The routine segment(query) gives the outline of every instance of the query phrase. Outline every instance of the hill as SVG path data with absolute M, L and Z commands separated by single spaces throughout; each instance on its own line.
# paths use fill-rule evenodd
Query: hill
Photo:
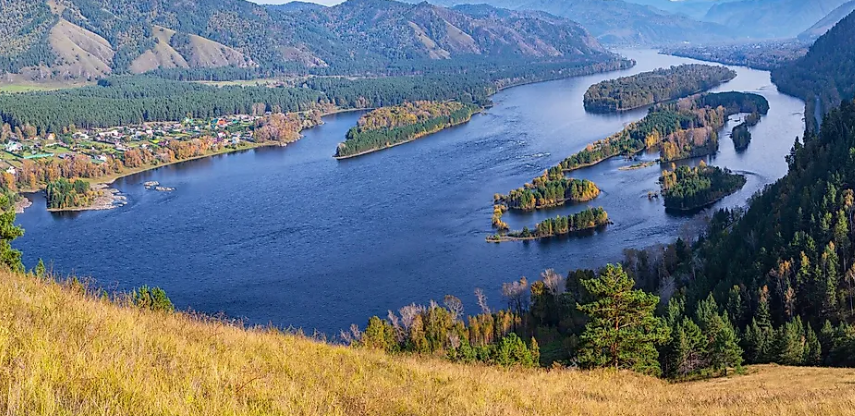
M 433 0 L 438 4 L 449 6 L 471 5 L 485 3 L 495 7 L 517 10 L 537 10 L 574 20 L 582 25 L 603 44 L 628 46 L 635 45 L 662 45 L 686 42 L 700 43 L 731 40 L 733 36 L 728 35 L 725 28 L 716 24 L 698 21 L 681 14 L 670 13 L 650 6 L 619 0 L 522 0 Z M 406 0 L 415 3 L 421 0 Z
M 796 36 L 809 28 L 848 0 L 743 0 L 743 1 L 723 3 L 714 6 L 708 11 L 703 20 L 724 25 L 740 35 L 758 38 L 790 38 Z
M 33 79 L 96 79 L 112 73 L 141 73 L 159 69 L 256 68 L 263 72 L 280 71 L 306 72 L 322 68 L 324 74 L 361 73 L 384 70 L 391 64 L 409 60 L 409 68 L 431 66 L 433 61 L 459 59 L 523 60 L 542 59 L 571 61 L 581 59 L 597 60 L 609 54 L 578 23 L 539 12 L 479 11 L 476 15 L 426 4 L 414 5 L 385 0 L 352 0 L 335 7 L 265 7 L 243 0 L 188 0 L 177 2 L 162 0 L 8 0 L 10 11 L 0 22 L 8 24 L 0 32 L 0 68 Z
M 799 39 L 808 40 L 813 40 L 823 35 L 841 20 L 851 14 L 855 9 L 855 1 L 850 1 L 840 6 L 798 36 Z
M 855 14 L 850 14 L 816 41 L 805 56 L 788 65 L 773 71 L 772 78 L 775 84 L 785 93 L 803 98 L 807 102 L 807 115 L 821 115 L 840 104 L 841 100 L 850 99 L 855 95 L 855 45 L 851 42 L 855 35 Z M 815 117 L 808 117 L 809 127 L 813 126 Z
M 0 383 L 5 391 L 0 397 L 0 411 L 9 414 L 101 414 L 146 415 L 298 414 L 305 415 L 442 415 L 619 414 L 628 415 L 736 414 L 775 415 L 843 415 L 851 410 L 855 400 L 851 385 L 855 380 L 854 370 L 763 366 L 750 369 L 747 376 L 675 384 L 626 372 L 516 369 L 453 364 L 441 359 L 396 356 L 326 344 L 302 337 L 166 312 L 157 312 L 113 304 L 85 291 L 81 284 L 54 284 L 29 276 L 0 272 L 0 316 Z

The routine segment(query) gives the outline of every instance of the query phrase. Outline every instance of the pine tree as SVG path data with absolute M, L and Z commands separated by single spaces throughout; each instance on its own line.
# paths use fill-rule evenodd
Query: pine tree
M 37 265 L 34 270 L 33 272 L 37 277 L 44 278 L 46 275 L 46 270 L 45 265 L 42 259 L 40 258 Z
M 669 337 L 669 329 L 661 318 L 654 317 L 654 313 L 659 300 L 657 296 L 633 289 L 635 283 L 623 270 L 621 266 L 607 265 L 597 278 L 585 280 L 581 283 L 593 297 L 593 301 L 584 305 L 577 305 L 578 309 L 588 315 L 589 320 L 581 337 L 583 345 L 580 351 L 579 360 L 582 365 L 588 367 L 612 367 L 616 369 L 629 369 L 643 373 L 659 375 L 660 371 L 656 346 L 665 343 Z
M 738 344 L 738 338 L 734 329 L 727 315 L 716 315 L 713 320 L 709 330 L 713 333 L 713 338 L 708 347 L 710 366 L 714 369 L 719 370 L 723 370 L 726 376 L 728 367 L 740 367 L 742 363 L 742 350 Z
M 803 364 L 810 366 L 819 366 L 822 362 L 822 348 L 819 339 L 809 323 L 808 323 L 806 328 L 805 345 Z
M 782 326 L 778 329 L 775 343 L 776 359 L 777 363 L 785 365 L 802 365 L 805 354 L 805 342 L 804 338 L 805 330 L 800 316 Z

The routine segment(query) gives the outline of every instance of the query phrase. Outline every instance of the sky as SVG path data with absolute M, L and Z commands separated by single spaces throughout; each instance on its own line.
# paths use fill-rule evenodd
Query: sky
M 263 4 L 280 4 L 287 3 L 290 1 L 284 0 L 249 0 L 256 3 Z M 342 2 L 344 0 L 302 0 L 304 1 L 308 1 L 321 4 L 328 5 L 334 5 Z

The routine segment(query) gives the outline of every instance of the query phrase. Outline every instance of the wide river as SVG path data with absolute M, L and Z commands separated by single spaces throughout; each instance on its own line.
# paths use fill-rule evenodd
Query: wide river
M 589 205 L 605 207 L 615 224 L 593 236 L 540 242 L 488 244 L 493 194 L 518 187 L 567 156 L 641 118 L 646 110 L 614 115 L 586 114 L 581 101 L 587 87 L 602 80 L 694 61 L 645 51 L 622 51 L 639 63 L 630 70 L 523 86 L 494 95 L 495 106 L 469 123 L 402 146 L 340 163 L 332 158 L 337 143 L 357 120 L 357 113 L 327 117 L 323 126 L 305 132 L 305 139 L 286 148 L 269 148 L 184 163 L 120 179 L 115 185 L 130 201 L 119 209 L 59 215 L 46 212 L 41 196 L 18 220 L 27 233 L 13 245 L 24 252 L 25 264 L 31 268 L 41 256 L 59 273 L 93 277 L 108 290 L 127 290 L 145 284 L 164 288 L 177 307 L 245 319 L 249 323 L 315 329 L 331 335 L 355 322 L 363 326 L 368 318 L 413 302 L 425 303 L 451 293 L 463 299 L 469 313 L 477 311 L 473 291 L 482 287 L 493 305 L 501 305 L 500 284 L 526 276 L 534 278 L 550 267 L 563 273 L 576 268 L 596 268 L 621 259 L 624 248 L 642 248 L 671 241 L 700 219 L 666 214 L 661 201 L 647 199 L 648 191 L 656 190 L 659 167 L 620 172 L 617 168 L 634 163 L 618 158 L 572 174 L 596 182 L 604 193 Z M 744 205 L 751 194 L 786 174 L 785 155 L 804 128 L 802 101 L 778 93 L 767 72 L 734 66 L 739 76 L 715 90 L 753 91 L 764 95 L 772 105 L 769 114 L 752 130 L 753 140 L 747 151 L 736 153 L 727 134 L 722 134 L 719 154 L 709 162 L 748 175 L 746 188 L 718 203 L 716 207 Z M 533 214 L 506 214 L 511 227 L 533 226 L 539 219 L 584 209 L 579 205 Z M 142 183 L 154 179 L 175 192 L 145 191 Z

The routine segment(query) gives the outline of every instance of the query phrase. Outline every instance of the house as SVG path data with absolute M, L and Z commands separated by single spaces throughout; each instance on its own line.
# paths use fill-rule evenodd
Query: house
M 5 170 L 7 171 L 6 172 L 12 175 L 16 175 L 17 173 L 17 171 L 15 167 L 11 166 Z
M 13 141 L 9 141 L 5 146 L 6 151 L 13 153 L 19 152 L 23 149 L 23 145 L 21 143 Z

